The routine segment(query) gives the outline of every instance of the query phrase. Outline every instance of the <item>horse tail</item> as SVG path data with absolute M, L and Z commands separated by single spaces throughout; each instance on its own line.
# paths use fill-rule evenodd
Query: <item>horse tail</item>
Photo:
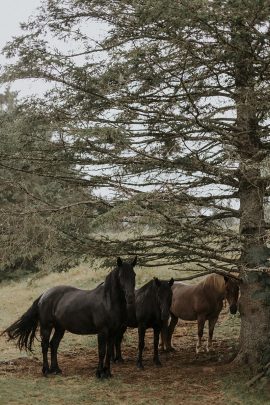
M 41 296 L 34 301 L 32 305 L 20 318 L 1 333 L 1 335 L 6 334 L 8 335 L 8 340 L 17 340 L 17 345 L 20 350 L 24 349 L 24 350 L 32 352 L 32 347 L 34 340 L 36 337 L 36 332 L 39 322 L 39 318 L 38 303 L 41 297 Z

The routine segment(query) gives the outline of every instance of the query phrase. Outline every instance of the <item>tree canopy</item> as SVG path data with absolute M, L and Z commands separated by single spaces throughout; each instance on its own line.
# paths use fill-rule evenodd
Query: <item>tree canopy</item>
M 264 218 L 264 209 L 269 193 L 269 81 L 270 77 L 269 60 L 269 2 L 265 0 L 225 1 L 214 0 L 182 1 L 151 1 L 52 0 L 44 1 L 38 15 L 22 26 L 24 33 L 6 46 L 5 53 L 16 61 L 7 67 L 2 77 L 4 81 L 22 78 L 42 79 L 52 84 L 45 97 L 28 100 L 28 108 L 34 108 L 61 144 L 63 156 L 72 166 L 80 169 L 80 178 L 74 172 L 67 175 L 66 180 L 89 187 L 109 206 L 108 210 L 95 218 L 91 225 L 103 229 L 104 224 L 124 224 L 134 231 L 121 236 L 121 232 L 93 236 L 85 243 L 97 254 L 137 252 L 144 263 L 149 265 L 189 263 L 190 268 L 199 263 L 205 267 L 234 268 L 239 262 L 250 266 L 266 264 L 269 254 L 267 246 L 268 226 Z M 93 22 L 104 25 L 104 38 L 90 38 L 89 27 Z M 49 165 L 39 165 L 40 175 L 46 176 L 57 169 L 58 161 L 51 159 Z M 13 162 L 14 171 L 20 162 Z
M 0 118 L 1 147 L 0 172 L 0 191 L 1 229 L 0 236 L 1 244 L 0 251 L 1 259 L 0 280 L 9 277 L 14 277 L 17 270 L 19 276 L 22 272 L 33 272 L 41 269 L 62 270 L 69 267 L 75 263 L 77 259 L 83 257 L 83 251 L 77 249 L 79 242 L 89 237 L 89 225 L 97 213 L 106 210 L 106 206 L 93 197 L 90 188 L 84 188 L 80 183 L 80 173 L 69 161 L 62 148 L 49 130 L 49 126 L 39 115 L 38 111 L 21 109 L 15 93 L 8 90 L 1 95 Z M 72 179 L 76 181 L 74 185 Z

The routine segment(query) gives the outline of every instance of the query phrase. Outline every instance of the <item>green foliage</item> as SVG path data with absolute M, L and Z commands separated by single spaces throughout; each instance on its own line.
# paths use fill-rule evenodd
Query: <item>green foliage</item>
M 53 270 L 63 270 L 75 264 L 82 254 L 77 248 L 78 242 L 74 243 L 78 238 L 81 244 L 85 243 L 84 237 L 89 238 L 89 224 L 96 209 L 93 205 L 90 188 L 84 188 L 79 184 L 73 184 L 73 180 L 81 178 L 78 170 L 74 167 L 71 153 L 64 154 L 52 133 L 47 122 L 40 117 L 37 111 L 31 111 L 18 104 L 15 94 L 8 91 L 1 96 L 2 107 L 0 113 L 1 153 L 0 180 L 0 204 L 1 216 L 0 251 L 1 257 L 0 280 L 35 272 L 49 267 Z
M 249 267 L 267 262 L 270 253 L 265 248 L 267 238 L 263 203 L 269 190 L 269 175 L 262 179 L 261 166 L 268 156 L 270 76 L 269 67 L 269 6 L 267 0 L 245 2 L 226 0 L 166 1 L 143 1 L 52 0 L 44 2 L 43 8 L 28 23 L 22 25 L 23 33 L 5 47 L 6 56 L 18 58 L 6 68 L 2 77 L 2 81 L 28 77 L 48 81 L 53 85 L 44 98 L 29 99 L 27 104 L 28 118 L 35 131 L 37 121 L 43 137 L 55 135 L 58 142 L 41 144 L 36 152 L 36 159 L 30 158 L 31 165 L 38 176 L 57 176 L 56 189 L 59 181 L 91 187 L 99 197 L 93 205 L 100 215 L 90 214 L 93 228 L 102 234 L 108 223 L 121 231 L 123 224 L 132 223 L 136 232 L 124 244 L 121 238 L 90 236 L 81 241 L 79 227 L 70 220 L 60 218 L 58 225 L 65 235 L 72 231 L 74 250 L 85 254 L 88 247 L 95 255 L 130 254 L 136 250 L 144 262 L 152 265 L 167 261 L 175 265 L 190 264 L 191 268 L 198 263 L 210 267 L 235 268 L 241 258 L 243 264 Z M 93 20 L 99 22 L 104 29 L 103 37 L 94 42 L 86 29 Z M 147 237 L 138 238 L 137 229 L 145 230 L 147 226 L 151 229 Z M 29 164 L 29 155 L 21 153 L 22 163 Z M 51 44 L 49 36 L 56 40 Z

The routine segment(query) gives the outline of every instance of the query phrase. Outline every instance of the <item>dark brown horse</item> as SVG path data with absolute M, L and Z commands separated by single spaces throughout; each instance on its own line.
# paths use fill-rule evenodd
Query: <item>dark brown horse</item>
M 142 369 L 144 368 L 142 354 L 143 356 L 144 342 L 146 329 L 152 328 L 154 333 L 154 355 L 153 360 L 155 365 L 160 366 L 161 364 L 158 351 L 159 336 L 164 322 L 168 323 L 170 313 L 170 309 L 172 301 L 172 292 L 171 288 L 173 284 L 174 280 L 166 281 L 154 278 L 135 292 L 135 305 L 128 307 L 128 315 L 127 324 L 123 326 L 115 340 L 116 356 L 114 360 L 119 362 L 123 361 L 121 353 L 121 345 L 122 339 L 127 327 L 138 328 L 138 335 L 139 339 L 138 350 L 137 367 Z
M 165 345 L 166 350 L 170 351 L 174 350 L 171 344 L 172 335 L 179 318 L 185 321 L 193 321 L 197 320 L 198 326 L 198 339 L 196 347 L 196 354 L 200 351 L 205 322 L 208 320 L 209 328 L 209 337 L 206 350 L 209 351 L 212 345 L 213 331 L 223 306 L 223 300 L 226 299 L 229 304 L 231 313 L 234 314 L 237 312 L 237 304 L 239 293 L 239 287 L 236 280 L 216 274 L 211 274 L 197 284 L 193 285 L 183 284 L 185 283 L 175 282 L 172 288 L 173 296 L 171 310 L 171 320 L 168 329 L 163 331 L 162 336 L 163 340 L 162 344 Z
M 25 314 L 3 332 L 8 334 L 9 339 L 16 339 L 19 349 L 32 350 L 32 346 L 38 325 L 40 325 L 41 343 L 43 358 L 43 366 L 42 371 L 44 375 L 51 373 L 57 374 L 61 373 L 57 359 L 57 352 L 59 344 L 66 330 L 72 333 L 84 335 L 93 334 L 98 334 L 98 342 L 99 362 L 96 373 L 97 378 L 107 378 L 111 376 L 110 367 L 110 361 L 114 338 L 120 327 L 127 322 L 127 305 L 134 305 L 135 297 L 134 293 L 135 287 L 135 273 L 133 269 L 136 263 L 136 258 L 130 263 L 125 263 L 118 257 L 116 268 L 108 274 L 104 282 L 92 290 L 83 290 L 69 286 L 59 286 L 51 288 L 41 295 L 32 305 Z M 51 365 L 49 368 L 48 353 L 49 346 L 51 350 Z M 51 330 L 54 329 L 54 334 L 50 341 Z

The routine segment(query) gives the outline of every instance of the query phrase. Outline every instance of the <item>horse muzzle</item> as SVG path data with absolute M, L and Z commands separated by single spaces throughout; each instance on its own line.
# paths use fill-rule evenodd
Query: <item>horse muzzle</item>
M 230 304 L 230 313 L 232 314 L 236 314 L 237 310 L 237 305 L 236 304 L 232 304 L 231 306 Z

